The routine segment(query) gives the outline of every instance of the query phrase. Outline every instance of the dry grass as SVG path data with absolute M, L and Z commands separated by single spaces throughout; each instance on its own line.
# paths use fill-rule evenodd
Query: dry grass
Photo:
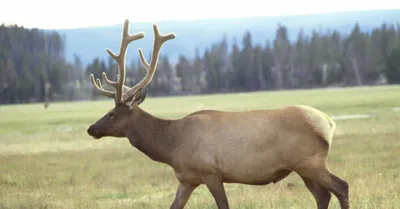
M 126 139 L 107 138 L 96 141 L 91 139 L 86 133 L 86 128 L 113 106 L 113 102 L 108 100 L 95 102 L 53 103 L 46 111 L 41 104 L 33 105 L 0 106 L 0 208 L 55 208 L 60 209 L 83 208 L 87 209 L 102 208 L 169 208 L 174 196 L 177 185 L 172 169 L 163 164 L 155 163 L 131 146 Z M 143 104 L 143 108 L 159 117 L 178 118 L 192 111 L 203 109 L 241 110 L 248 109 L 273 108 L 293 104 L 305 104 L 314 106 L 330 114 L 373 114 L 371 118 L 366 119 L 337 121 L 338 126 L 335 136 L 329 161 L 331 170 L 350 183 L 350 201 L 352 209 L 395 209 L 400 205 L 400 139 L 400 112 L 394 112 L 390 109 L 400 105 L 400 86 L 383 87 L 298 91 L 267 92 L 189 97 L 159 98 L 148 98 Z M 250 186 L 235 184 L 225 184 L 231 207 L 235 209 L 259 208 L 294 209 L 316 208 L 313 197 L 296 174 L 291 174 L 288 178 L 274 185 L 262 186 Z M 193 194 L 186 208 L 198 209 L 209 208 L 216 208 L 214 201 L 204 186 L 200 186 Z M 339 208 L 336 198 L 332 198 L 331 208 Z

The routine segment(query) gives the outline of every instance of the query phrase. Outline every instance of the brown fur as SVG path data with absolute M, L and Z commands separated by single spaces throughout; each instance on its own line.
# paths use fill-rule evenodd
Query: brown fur
M 291 106 L 278 109 L 264 110 L 255 110 L 239 112 L 228 112 L 212 110 L 204 110 L 192 113 L 180 119 L 174 120 L 168 120 L 155 117 L 143 110 L 138 105 L 145 99 L 146 93 L 136 89 L 132 100 L 116 104 L 115 108 L 94 124 L 89 127 L 88 133 L 95 138 L 100 138 L 106 136 L 127 137 L 132 145 L 155 161 L 167 164 L 173 168 L 177 179 L 180 183 L 174 200 L 171 209 L 180 209 L 184 207 L 194 189 L 201 184 L 205 184 L 214 198 L 219 209 L 228 209 L 229 205 L 224 188 L 223 183 L 238 183 L 252 185 L 264 185 L 282 180 L 292 172 L 299 174 L 316 200 L 318 209 L 328 209 L 331 192 L 338 198 L 342 209 L 348 209 L 348 184 L 330 172 L 327 165 L 327 159 L 335 127 L 335 123 L 323 113 L 311 107 L 305 106 Z M 155 69 L 148 69 L 148 72 L 154 72 Z

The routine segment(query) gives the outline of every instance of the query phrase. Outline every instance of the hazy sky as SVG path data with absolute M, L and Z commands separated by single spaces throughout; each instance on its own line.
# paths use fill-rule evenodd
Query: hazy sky
M 271 1 L 239 0 L 237 1 L 231 0 L 147 0 L 140 1 L 136 0 L 109 0 L 105 1 L 95 0 L 66 0 L 60 1 L 52 0 L 10 0 L 0 4 L 0 23 L 13 24 L 15 23 L 29 28 L 36 27 L 49 29 L 72 28 L 121 24 L 127 18 L 132 22 L 151 22 L 163 20 L 187 20 L 213 18 L 244 17 L 257 16 L 269 16 L 295 14 L 305 14 L 354 10 L 389 9 L 400 8 L 400 1 L 389 0 L 369 1 L 333 0 L 329 1 L 313 0 L 283 0 Z

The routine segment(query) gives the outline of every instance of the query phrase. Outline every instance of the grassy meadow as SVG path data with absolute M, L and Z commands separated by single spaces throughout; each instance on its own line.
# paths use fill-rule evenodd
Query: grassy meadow
M 142 209 L 168 208 L 173 200 L 178 183 L 171 168 L 166 165 L 154 162 L 129 144 L 128 139 L 106 138 L 94 141 L 86 132 L 87 127 L 105 114 L 114 105 L 112 100 L 90 102 L 52 103 L 46 111 L 41 104 L 0 106 L 0 209 L 8 208 L 25 209 L 70 209 L 74 208 L 97 209 L 127 208 Z M 295 104 L 311 105 L 333 116 L 349 114 L 372 114 L 368 119 L 338 120 L 329 160 L 331 170 L 350 184 L 350 204 L 352 209 L 399 209 L 400 200 L 400 111 L 396 112 L 391 109 L 400 106 L 400 86 L 382 86 L 376 87 L 265 92 L 183 97 L 156 98 L 148 97 L 141 107 L 156 116 L 167 118 L 179 118 L 193 111 L 204 109 L 215 109 L 233 111 L 252 109 L 275 108 Z M 278 183 L 265 186 L 252 186 L 236 184 L 225 184 L 228 197 L 232 209 L 272 208 L 277 209 L 298 209 L 317 208 L 314 199 L 297 174 L 292 173 L 289 177 Z M 204 185 L 196 188 L 185 208 L 192 209 L 217 208 L 212 197 Z M 333 197 L 329 208 L 339 208 L 337 199 Z

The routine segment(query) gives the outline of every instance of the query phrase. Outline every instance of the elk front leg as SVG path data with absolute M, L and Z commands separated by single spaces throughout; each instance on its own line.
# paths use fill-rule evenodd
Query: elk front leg
M 219 209 L 229 209 L 229 205 L 224 188 L 223 181 L 222 183 L 221 179 L 216 176 L 208 176 L 203 180 L 209 190 L 213 196 Z
M 190 196 L 193 191 L 198 185 L 194 185 L 186 183 L 180 182 L 177 191 L 174 201 L 171 206 L 170 209 L 183 209 L 188 200 Z

